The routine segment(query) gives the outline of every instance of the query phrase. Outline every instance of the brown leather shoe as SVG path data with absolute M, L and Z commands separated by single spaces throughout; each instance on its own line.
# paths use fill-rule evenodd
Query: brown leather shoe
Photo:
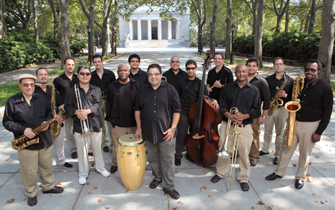
M 30 197 L 32 198 L 28 197 L 28 201 L 27 202 L 29 206 L 35 206 L 37 203 L 37 196 L 33 197 Z
M 47 191 L 43 191 L 44 194 L 54 193 L 55 194 L 61 193 L 65 190 L 63 188 L 58 186 L 54 186 L 53 188 Z

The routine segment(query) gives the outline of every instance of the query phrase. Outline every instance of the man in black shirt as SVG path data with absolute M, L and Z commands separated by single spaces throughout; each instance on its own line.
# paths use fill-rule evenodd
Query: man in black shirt
M 41 85 L 35 87 L 35 93 L 38 93 L 45 96 L 50 103 L 52 103 L 51 100 L 52 96 L 53 86 L 49 85 L 48 84 L 49 79 L 48 72 L 45 67 L 41 67 L 36 70 L 36 74 L 37 82 Z M 65 161 L 64 146 L 64 129 L 65 128 L 61 127 L 59 135 L 56 137 L 52 136 L 54 148 L 56 164 L 59 166 L 62 166 L 67 168 L 71 168 L 74 166 L 73 165 Z M 59 95 L 57 90 L 54 90 L 55 104 L 54 104 L 56 107 L 54 107 L 56 113 L 57 113 L 57 107 L 61 105 L 60 104 L 59 99 Z M 65 115 L 60 115 L 56 114 L 56 120 L 58 123 L 62 124 L 66 117 Z
M 233 82 L 233 75 L 230 69 L 224 66 L 224 57 L 222 53 L 218 52 L 214 54 L 214 62 L 216 66 L 215 68 L 211 69 L 208 73 L 206 86 L 211 98 L 213 98 L 217 100 L 218 101 L 219 100 L 221 88 L 225 85 L 231 82 Z
M 262 115 L 257 118 L 258 119 L 253 119 L 252 130 L 253 128 L 253 139 L 249 154 L 250 164 L 253 166 L 255 166 L 259 160 L 259 143 L 260 125 L 262 125 L 265 121 L 267 115 L 270 108 L 270 91 L 267 83 L 265 79 L 258 74 L 257 69 L 258 71 L 259 61 L 255 58 L 249 58 L 246 63 L 249 73 L 248 77 L 248 81 L 253 85 L 257 87 L 260 93 L 261 100 L 263 104 L 263 110 Z
M 185 78 L 187 77 L 187 73 L 181 69 L 180 68 L 180 62 L 178 57 L 177 56 L 173 56 L 170 61 L 170 64 L 171 68 L 167 71 L 163 73 L 163 75 L 167 80 L 168 83 L 172 85 L 176 88 L 177 88 L 178 82 L 181 78 Z
M 198 101 L 201 84 L 201 80 L 196 77 L 197 67 L 197 63 L 193 60 L 188 60 L 185 65 L 187 74 L 187 77 L 183 78 L 178 81 L 177 90 L 180 98 L 181 104 L 181 109 L 182 109 L 179 122 L 177 128 L 176 146 L 175 163 L 176 166 L 180 166 L 181 162 L 182 155 L 185 145 L 185 140 L 187 133 L 189 125 L 188 114 L 190 108 L 194 103 Z M 219 108 L 218 102 L 213 98 L 212 103 L 218 110 Z M 204 95 L 208 96 L 207 88 L 204 88 Z
M 248 191 L 249 187 L 248 182 L 250 175 L 249 153 L 252 140 L 252 127 L 253 119 L 260 117 L 260 95 L 258 89 L 247 81 L 248 71 L 246 66 L 240 63 L 235 69 L 236 81 L 228 84 L 221 90 L 219 105 L 220 103 L 220 111 L 223 116 L 223 121 L 222 125 L 226 129 L 228 120 L 231 119 L 230 132 L 237 128 L 239 133 L 238 140 L 238 144 L 239 164 L 240 170 L 237 176 L 237 179 L 240 183 L 242 191 Z M 228 173 L 230 164 L 230 157 L 224 158 L 219 157 L 216 164 L 217 174 L 211 178 L 211 183 L 217 183 L 222 178 L 226 177 Z M 233 148 L 235 136 L 229 136 L 227 141 L 227 151 L 230 152 Z M 239 113 L 230 113 L 231 107 L 236 107 Z M 220 138 L 220 146 L 226 143 L 224 137 L 222 142 Z M 222 132 L 226 137 L 226 131 Z
M 114 80 L 115 82 L 115 75 L 112 71 L 108 70 L 103 67 L 103 63 L 102 56 L 98 54 L 97 54 L 93 56 L 93 63 L 96 69 L 96 70 L 92 72 L 90 83 L 91 84 L 95 86 L 100 87 L 102 94 L 102 103 L 101 107 L 99 111 L 102 119 L 102 143 L 101 147 L 102 147 L 104 152 L 109 152 L 109 148 L 108 141 L 109 143 L 106 133 L 105 119 L 106 109 L 106 99 L 108 87 Z M 111 132 L 111 126 L 109 121 L 107 121 L 107 123 L 108 131 Z M 112 138 L 112 134 L 110 132 L 110 138 Z M 111 139 L 111 143 L 112 145 L 112 141 Z
M 52 140 L 48 125 L 44 128 L 40 134 L 36 136 L 33 129 L 39 126 L 43 123 L 53 118 L 50 104 L 44 96 L 34 92 L 36 77 L 30 74 L 23 74 L 18 77 L 19 82 L 18 84 L 21 90 L 21 92 L 9 98 L 6 103 L 5 107 L 5 111 L 3 119 L 3 124 L 6 129 L 13 132 L 15 139 L 19 138 L 23 134 L 27 139 L 39 138 L 39 142 L 37 144 L 33 144 L 19 151 L 18 152 L 22 182 L 25 188 L 25 193 L 28 197 L 28 205 L 33 206 L 37 204 L 37 194 L 38 190 L 37 181 L 37 171 L 39 168 L 42 180 L 41 185 L 43 193 L 63 193 L 63 187 L 54 186 L 54 179 L 52 163 Z
M 55 88 L 57 89 L 60 95 L 60 104 L 59 108 L 64 110 L 64 101 L 66 94 L 67 90 L 71 88 L 74 84 L 78 84 L 79 82 L 76 74 L 73 73 L 75 66 L 75 60 L 71 57 L 69 57 L 64 60 L 63 68 L 64 66 L 64 73 L 54 79 L 53 83 Z M 77 157 L 77 153 L 76 144 L 73 135 L 73 121 L 70 117 L 64 121 L 65 127 L 65 132 L 67 144 L 70 150 L 72 159 L 76 159 Z
M 148 68 L 149 83 L 141 87 L 138 92 L 135 105 L 135 118 L 137 126 L 135 135 L 138 139 L 142 137 L 147 142 L 148 160 L 155 178 L 150 184 L 149 187 L 153 189 L 156 188 L 163 180 L 163 191 L 170 195 L 172 198 L 177 199 L 180 197 L 179 193 L 174 189 L 175 165 L 174 166 L 175 145 L 176 141 L 175 136 L 176 127 L 179 121 L 181 109 L 178 94 L 175 88 L 171 85 L 161 80 L 162 76 L 161 66 L 157 64 L 151 64 Z
M 136 123 L 134 115 L 134 106 L 137 92 L 141 85 L 135 80 L 129 78 L 129 70 L 127 65 L 121 64 L 118 68 L 117 75 L 118 73 L 118 79 L 109 85 L 107 95 L 106 106 L 107 114 L 106 118 L 112 125 L 113 144 L 112 147 L 112 160 L 111 173 L 115 173 L 117 169 L 117 154 L 116 150 L 118 145 L 117 141 L 122 135 L 131 134 L 135 134 L 136 128 Z
M 283 105 L 279 105 L 278 107 L 272 114 L 268 113 L 267 117 L 264 124 L 264 141 L 263 145 L 262 150 L 259 151 L 259 155 L 265 155 L 270 153 L 270 145 L 272 140 L 272 136 L 273 126 L 275 126 L 276 133 L 275 146 L 275 151 L 273 163 L 275 165 L 277 165 L 282 148 L 282 142 L 284 134 L 285 124 L 286 126 L 286 120 L 288 113 L 284 106 L 285 103 L 291 100 L 293 83 L 293 79 L 289 76 L 285 74 L 284 70 L 285 66 L 283 58 L 279 57 L 276 57 L 273 62 L 273 66 L 275 70 L 275 73 L 267 77 L 266 77 L 270 90 L 271 96 L 271 100 L 275 100 L 273 98 L 277 93 L 283 84 L 283 89 L 278 93 L 278 97 L 283 100 Z M 270 107 L 270 111 L 273 105 L 271 102 Z
M 66 95 L 64 108 L 68 114 L 73 120 L 73 127 L 74 137 L 76 142 L 78 155 L 79 175 L 79 184 L 85 184 L 89 173 L 88 158 L 88 147 L 91 145 L 93 151 L 95 163 L 96 164 L 95 168 L 103 177 L 107 177 L 111 174 L 104 168 L 104 163 L 101 150 L 101 139 L 102 135 L 101 133 L 102 121 L 99 112 L 102 100 L 101 96 L 102 96 L 100 88 L 90 84 L 91 74 L 89 66 L 78 66 L 78 73 L 79 85 L 69 89 Z M 80 102 L 83 106 L 78 108 L 78 103 L 80 107 Z
M 303 187 L 308 167 L 311 154 L 316 142 L 320 141 L 321 135 L 326 128 L 330 120 L 333 106 L 333 95 L 331 87 L 321 80 L 319 79 L 318 75 L 322 67 L 321 61 L 314 59 L 309 59 L 304 66 L 305 74 L 305 85 L 298 97 L 300 101 L 301 109 L 296 112 L 295 130 L 293 136 L 293 145 L 291 149 L 284 147 L 281 153 L 277 170 L 265 178 L 267 180 L 273 180 L 283 177 L 294 152 L 299 142 L 299 156 L 298 169 L 295 178 L 295 188 L 300 189 Z
M 144 71 L 139 68 L 140 62 L 140 56 L 137 54 L 133 54 L 128 57 L 128 62 L 130 65 L 130 73 L 129 77 L 139 82 L 141 86 L 148 83 L 148 79 L 147 72 Z

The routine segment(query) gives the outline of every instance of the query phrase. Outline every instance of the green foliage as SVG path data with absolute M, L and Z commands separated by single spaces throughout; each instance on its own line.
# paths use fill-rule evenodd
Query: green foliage
M 86 48 L 87 47 L 87 43 L 85 39 L 85 41 L 74 40 L 71 40 L 70 45 L 70 50 L 72 55 L 81 53 L 82 49 L 82 48 Z
M 253 54 L 254 50 L 254 35 L 241 35 L 243 36 L 239 36 L 235 38 L 234 37 L 233 47 L 233 51 L 236 52 L 244 53 L 249 54 Z
M 19 87 L 17 82 L 11 82 L 13 83 L 4 84 L 0 86 L 0 107 L 4 106 L 8 98 L 20 92 L 21 91 Z
M 53 58 L 60 58 L 61 56 L 61 42 L 60 40 L 55 38 L 53 36 L 49 36 L 40 40 L 48 47 L 52 50 Z

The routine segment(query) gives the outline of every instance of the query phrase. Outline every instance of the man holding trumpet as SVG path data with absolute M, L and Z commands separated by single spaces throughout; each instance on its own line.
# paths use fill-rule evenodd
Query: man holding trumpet
M 250 174 L 249 153 L 252 140 L 252 133 L 253 133 L 251 125 L 254 119 L 260 116 L 260 104 L 261 104 L 259 92 L 257 88 L 249 83 L 247 79 L 248 77 L 248 70 L 246 65 L 241 64 L 236 67 L 235 73 L 237 80 L 224 86 L 221 92 L 219 101 L 220 111 L 223 116 L 222 130 L 226 129 L 228 119 L 231 121 L 230 132 L 238 128 L 238 136 L 229 136 L 226 150 L 230 153 L 234 145 L 234 139 L 237 137 L 236 145 L 238 145 L 239 162 L 240 170 L 237 176 L 237 179 L 240 183 L 242 191 L 248 191 L 249 187 L 248 182 Z M 216 166 L 217 171 L 216 175 L 212 177 L 211 182 L 216 183 L 222 178 L 226 177 L 228 173 L 230 164 L 230 156 L 223 158 L 219 157 Z M 220 142 L 220 148 L 224 148 L 225 138 L 220 138 L 224 141 Z M 233 107 L 237 108 L 236 113 L 231 113 L 230 111 Z M 234 173 L 230 178 L 230 179 L 234 179 Z M 226 131 L 222 132 L 226 137 Z

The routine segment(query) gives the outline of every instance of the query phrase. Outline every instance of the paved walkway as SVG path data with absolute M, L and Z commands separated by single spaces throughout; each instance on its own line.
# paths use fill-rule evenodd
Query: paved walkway
M 333 112 L 330 124 L 322 136 L 321 142 L 317 143 L 313 151 L 308 172 L 310 181 L 305 183 L 304 189 L 298 190 L 294 189 L 294 176 L 297 170 L 295 166 L 298 162 L 299 151 L 296 151 L 284 178 L 274 181 L 264 181 L 265 176 L 273 172 L 276 168 L 272 163 L 273 155 L 262 156 L 259 165 L 251 168 L 250 187 L 249 192 L 242 192 L 236 178 L 236 173 L 232 189 L 228 193 L 227 189 L 228 179 L 224 179 L 216 184 L 211 183 L 210 178 L 215 174 L 215 167 L 199 167 L 183 158 L 181 166 L 176 167 L 176 188 L 182 196 L 177 200 L 173 200 L 163 193 L 161 185 L 155 190 L 148 188 L 152 178 L 151 171 L 148 164 L 142 186 L 139 190 L 131 192 L 125 189 L 118 172 L 105 179 L 93 169 L 90 173 L 87 185 L 78 185 L 78 167 L 77 160 L 70 159 L 70 152 L 65 145 L 66 160 L 74 165 L 74 169 L 64 169 L 54 165 L 55 184 L 60 184 L 65 190 L 64 194 L 56 195 L 43 194 L 40 188 L 38 194 L 38 202 L 35 209 L 121 209 L 163 210 L 168 209 L 218 209 L 295 209 L 335 209 L 335 158 L 334 154 L 335 148 L 335 113 Z M 0 209 L 27 209 L 27 202 L 21 179 L 17 152 L 11 149 L 12 134 L 3 128 L 1 123 L 0 128 Z M 164 71 L 169 68 L 169 59 L 173 54 L 141 54 L 141 66 L 144 71 L 150 63 L 156 62 L 162 64 Z M 105 67 L 115 71 L 119 64 L 127 62 L 127 54 L 108 61 Z M 187 59 L 195 59 L 199 64 L 203 62 L 203 57 L 191 54 L 179 54 L 183 69 Z M 104 153 L 105 168 L 109 169 L 111 165 L 111 153 Z M 263 137 L 263 126 L 261 126 L 261 146 Z M 303 73 L 299 69 L 288 73 Z M 265 76 L 272 73 L 269 71 L 260 73 Z M 11 199 L 16 199 L 11 203 L 6 203 Z M 270 148 L 274 151 L 274 142 Z M 201 69 L 196 75 L 201 76 Z M 0 76 L 0 82 L 4 77 Z M 2 114 L 0 119 L 2 122 Z

